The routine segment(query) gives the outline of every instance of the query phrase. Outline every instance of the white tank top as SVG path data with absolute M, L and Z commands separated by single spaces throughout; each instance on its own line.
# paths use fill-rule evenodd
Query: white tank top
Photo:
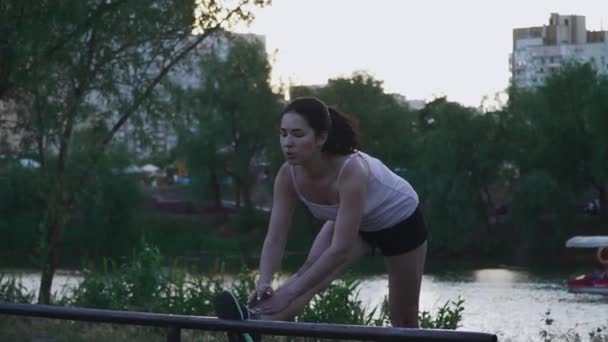
M 407 181 L 394 173 L 379 160 L 360 151 L 356 151 L 347 158 L 339 171 L 337 179 L 339 185 L 340 177 L 346 165 L 351 161 L 353 157 L 358 155 L 367 163 L 369 170 L 369 177 L 364 210 L 360 227 L 360 231 L 376 231 L 391 227 L 408 218 L 417 208 L 419 201 L 417 193 Z M 298 196 L 316 218 L 327 221 L 336 221 L 339 205 L 322 205 L 308 201 L 301 193 L 296 183 L 293 169 L 290 164 L 291 177 Z

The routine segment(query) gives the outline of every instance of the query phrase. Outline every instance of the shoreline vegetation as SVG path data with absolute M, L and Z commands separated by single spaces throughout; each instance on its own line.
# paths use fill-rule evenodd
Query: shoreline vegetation
M 159 249 L 142 241 L 138 248 L 134 249 L 129 257 L 117 262 L 106 259 L 99 265 L 82 270 L 83 281 L 75 286 L 66 288 L 52 295 L 52 304 L 65 306 L 192 315 L 214 316 L 210 298 L 226 287 L 227 282 L 223 272 L 223 262 L 220 267 L 221 273 L 214 275 L 198 272 L 194 277 L 179 266 L 167 268 Z M 134 326 L 127 326 L 0 315 L 0 340 L 24 340 L 61 338 L 66 341 L 158 341 L 166 339 L 165 329 Z M 364 306 L 359 294 L 359 282 L 353 274 L 349 273 L 333 283 L 327 291 L 317 295 L 303 313 L 294 320 L 304 322 L 355 324 L 377 326 L 389 326 L 386 297 L 383 304 L 373 308 Z M 420 328 L 447 329 L 457 329 L 465 314 L 466 300 L 458 297 L 436 307 L 435 312 L 421 311 L 419 316 Z M 607 326 L 596 327 L 586 336 L 581 336 L 570 329 L 563 331 L 557 329 L 549 311 L 543 315 L 543 324 L 538 333 L 539 341 L 579 341 L 608 342 Z M 0 302 L 34 303 L 36 295 L 17 281 L 0 274 Z M 257 274 L 242 264 L 240 272 L 230 279 L 233 291 L 242 299 L 253 289 Z M 188 330 L 184 330 L 182 337 L 192 341 L 221 341 L 225 338 L 222 333 Z M 267 341 L 312 341 L 309 339 L 287 339 L 283 337 L 270 337 Z
M 133 212 L 127 230 L 132 229 L 128 245 L 138 246 L 124 254 L 114 245 L 101 244 L 92 249 L 86 245 L 93 241 L 85 239 L 79 249 L 66 245 L 62 250 L 70 254 L 61 260 L 71 260 L 72 269 L 78 269 L 83 280 L 78 286 L 53 295 L 52 303 L 59 305 L 200 315 L 212 315 L 209 298 L 225 283 L 221 280 L 224 273 L 237 274 L 236 289 L 243 297 L 254 284 L 258 250 L 262 244 L 268 212 L 242 213 L 230 208 L 221 211 L 203 210 L 180 214 L 154 204 L 152 189 L 144 189 L 144 198 Z M 299 319 L 310 321 L 377 325 L 388 325 L 386 308 L 381 306 L 373 308 L 363 307 L 358 299 L 356 275 L 380 273 L 383 269 L 381 258 L 365 258 L 354 266 L 353 273 L 334 283 L 329 291 L 315 298 L 318 305 L 309 307 Z M 95 327 L 83 323 L 3 317 L 0 321 L 0 332 L 5 325 L 15 329 L 3 337 L 20 336 L 66 336 L 74 341 L 89 340 L 91 330 L 97 332 L 101 340 L 155 340 L 164 338 L 164 331 L 146 328 L 103 325 Z M 282 268 L 283 272 L 291 272 L 299 266 L 306 256 L 307 248 L 312 242 L 318 223 L 300 209 L 296 214 L 295 225 L 291 231 L 287 256 Z M 446 302 L 433 313 L 426 311 L 420 313 L 421 326 L 427 327 L 456 328 L 465 313 L 466 299 L 454 298 Z M 35 302 L 35 294 L 27 291 L 22 285 L 5 277 L 0 277 L 0 299 L 13 302 Z M 191 336 L 193 340 L 209 341 L 222 340 L 224 335 L 190 330 L 183 336 Z M 564 339 L 567 333 L 555 332 L 549 322 L 538 334 L 545 332 L 545 341 L 557 340 L 578 341 L 574 338 Z M 459 258 L 460 264 L 480 263 L 480 258 L 473 255 Z M 436 267 L 441 257 L 431 255 L 428 268 Z M 605 338 L 607 332 L 603 326 L 594 330 L 598 338 Z M 483 260 L 489 266 L 500 264 L 502 260 Z M 251 222 L 254 226 L 247 229 L 238 229 L 245 222 Z M 33 266 L 33 255 L 24 266 Z M 187 199 L 187 188 L 181 188 L 182 195 Z M 67 241 L 76 242 L 80 241 L 68 235 Z M 106 255 L 95 255 L 95 251 L 106 251 Z M 199 274 L 194 278 L 187 278 L 186 274 Z M 606 341 L 596 338 L 588 341 Z M 81 256 L 84 251 L 91 254 Z M 114 243 L 110 238 L 106 243 Z
M 105 259 L 102 267 L 87 268 L 82 271 L 83 279 L 78 285 L 53 294 L 52 301 L 54 305 L 192 315 L 214 316 L 211 298 L 227 286 L 223 272 L 214 277 L 203 273 L 188 276 L 178 268 L 167 268 L 163 266 L 163 259 L 158 248 L 142 243 L 130 256 L 118 263 Z M 294 321 L 325 323 L 334 323 L 385 326 L 389 324 L 386 297 L 382 305 L 372 308 L 365 307 L 359 297 L 359 281 L 348 274 L 330 285 L 328 290 L 316 296 L 311 303 Z M 29 319 L 1 316 L 0 321 L 0 339 L 10 340 L 10 336 L 29 336 L 33 337 L 41 333 L 47 336 L 55 334 L 75 341 L 88 340 L 90 324 L 71 322 L 54 322 L 42 319 Z M 464 299 L 448 301 L 434 313 L 422 311 L 419 317 L 422 328 L 456 329 L 462 317 Z M 0 301 L 23 303 L 33 303 L 36 296 L 17 281 L 0 275 Z M 92 329 L 107 337 L 113 336 L 125 340 L 153 337 L 162 333 L 162 329 L 126 328 L 117 329 L 103 324 Z M 230 287 L 241 298 L 245 298 L 255 285 L 256 274 L 243 266 Z M 203 332 L 191 332 L 193 340 L 214 340 L 219 334 Z M 10 325 L 12 329 L 2 329 Z
M 157 247 L 167 259 L 196 266 L 201 271 L 217 273 L 221 262 L 227 270 L 236 271 L 244 264 L 250 268 L 256 268 L 269 216 L 267 210 L 251 209 L 236 209 L 230 205 L 218 210 L 191 197 L 191 188 L 175 185 L 155 189 L 147 186 L 141 187 L 141 197 L 136 200 L 131 211 L 117 227 L 106 232 L 103 226 L 87 225 L 87 221 L 96 219 L 80 217 L 74 220 L 74 224 L 67 232 L 63 241 L 59 261 L 59 269 L 79 269 L 85 264 L 94 262 L 102 258 L 117 259 L 126 257 L 133 246 L 143 240 Z M 457 253 L 447 250 L 430 250 L 427 267 L 433 268 L 439 260 L 450 259 L 460 264 L 508 265 L 512 267 L 530 266 L 555 267 L 589 264 L 593 260 L 582 251 L 564 250 L 548 259 L 542 248 L 533 255 L 516 248 L 507 252 L 489 254 L 479 252 Z M 0 268 L 37 268 L 39 264 L 39 236 L 33 222 L 23 222 L 29 225 L 26 229 L 16 230 L 12 229 L 2 232 L 5 238 L 4 248 L 0 250 Z M 298 207 L 291 230 L 283 264 L 284 270 L 289 272 L 297 269 L 305 259 L 311 244 L 321 224 L 307 213 L 303 207 Z M 383 273 L 383 263 L 375 258 L 365 258 L 354 266 L 355 272 L 367 274 Z M 599 234 L 602 230 L 601 223 L 585 217 L 579 225 L 592 234 Z M 172 207 L 163 206 L 157 202 L 157 193 L 173 192 Z

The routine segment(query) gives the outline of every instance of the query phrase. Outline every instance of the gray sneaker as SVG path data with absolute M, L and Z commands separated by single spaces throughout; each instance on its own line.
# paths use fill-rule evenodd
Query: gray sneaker
M 259 315 L 253 311 L 247 306 L 238 300 L 236 296 L 231 291 L 224 290 L 213 298 L 213 304 L 217 317 L 221 319 L 240 320 L 259 319 Z M 261 335 L 254 333 L 227 332 L 229 342 L 257 342 L 261 341 Z

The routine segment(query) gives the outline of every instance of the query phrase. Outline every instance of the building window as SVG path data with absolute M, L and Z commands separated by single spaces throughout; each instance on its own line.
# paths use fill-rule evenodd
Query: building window
M 565 26 L 568 26 L 569 24 L 569 20 L 567 19 L 565 19 Z

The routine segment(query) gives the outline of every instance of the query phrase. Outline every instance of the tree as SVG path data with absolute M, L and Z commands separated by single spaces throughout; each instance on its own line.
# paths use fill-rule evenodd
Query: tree
M 524 175 L 531 174 L 534 179 L 539 179 L 540 175 L 548 179 L 543 184 L 559 183 L 559 202 L 567 203 L 568 209 L 564 211 L 559 209 L 558 203 L 546 203 L 543 210 L 562 214 L 567 213 L 571 219 L 574 215 L 575 201 L 586 191 L 592 188 L 599 199 L 601 215 L 604 222 L 608 222 L 608 196 L 607 191 L 608 165 L 608 138 L 605 132 L 608 130 L 608 78 L 599 74 L 591 64 L 567 64 L 548 77 L 544 84 L 534 89 L 520 89 L 512 87 L 510 91 L 509 113 L 511 117 L 512 129 L 518 132 L 520 138 L 515 155 Z M 549 195 L 555 202 L 558 198 Z
M 421 132 L 417 147 L 416 170 L 414 179 L 424 201 L 426 211 L 433 227 L 434 247 L 448 252 L 460 252 L 473 246 L 482 247 L 487 246 L 489 216 L 492 212 L 492 197 L 490 188 L 498 179 L 498 172 L 503 159 L 500 148 L 496 143 L 497 127 L 497 118 L 492 114 L 482 114 L 473 109 L 464 107 L 457 103 L 449 102 L 444 98 L 439 98 L 428 104 L 420 113 L 420 122 Z M 483 240 L 483 244 L 476 243 Z
M 222 164 L 221 157 L 218 153 L 219 146 L 225 142 L 225 137 L 217 134 L 221 127 L 221 116 L 205 107 L 205 89 L 199 85 L 193 88 L 188 89 L 177 83 L 171 83 L 169 87 L 173 103 L 177 105 L 176 111 L 183 119 L 177 123 L 178 143 L 176 150 L 177 157 L 184 159 L 193 182 L 192 190 L 196 196 L 206 201 L 211 200 L 215 209 L 220 210 L 222 206 L 222 194 L 220 180 L 222 173 Z
M 398 102 L 394 96 L 385 93 L 382 82 L 363 72 L 356 72 L 351 77 L 330 79 L 325 87 L 317 88 L 310 88 L 296 87 L 291 96 L 317 96 L 329 105 L 335 106 L 339 110 L 354 117 L 358 121 L 361 137 L 362 149 L 367 152 L 382 159 L 386 163 L 394 167 L 404 167 L 411 164 L 413 154 L 414 116 L 407 106 Z
M 45 218 L 46 235 L 43 253 L 44 259 L 38 302 L 49 303 L 51 285 L 58 262 L 58 245 L 82 184 L 89 180 L 96 164 L 119 131 L 129 119 L 139 118 L 142 123 L 148 115 L 158 114 L 155 105 L 157 86 L 174 66 L 213 33 L 233 26 L 236 22 L 252 20 L 251 5 L 266 5 L 266 0 L 214 1 L 165 0 L 147 1 L 120 0 L 18 1 L 2 1 L 0 28 L 3 38 L 1 47 L 3 56 L 0 62 L 0 96 L 17 96 L 30 104 L 29 124 L 35 137 L 37 154 L 42 166 L 40 170 L 50 181 Z M 87 151 L 88 158 L 76 165 L 72 152 L 74 132 L 85 127 L 91 128 L 91 138 L 86 146 L 79 146 Z M 196 35 L 191 33 L 195 28 L 201 33 Z
M 236 186 L 236 205 L 238 209 L 241 205 L 240 198 L 244 200 L 245 207 L 252 208 L 252 187 L 255 183 L 257 175 L 254 168 L 255 163 L 264 160 L 264 154 L 275 137 L 273 128 L 280 108 L 280 97 L 270 87 L 270 67 L 264 45 L 256 36 L 235 36 L 230 42 L 224 56 L 220 53 L 209 54 L 200 62 L 204 75 L 204 80 L 200 90 L 201 102 L 199 121 L 214 128 L 213 130 L 199 130 L 198 134 L 206 134 L 205 140 L 212 142 L 215 149 L 205 149 L 214 156 L 205 157 L 210 160 L 222 157 L 225 173 L 233 179 Z

